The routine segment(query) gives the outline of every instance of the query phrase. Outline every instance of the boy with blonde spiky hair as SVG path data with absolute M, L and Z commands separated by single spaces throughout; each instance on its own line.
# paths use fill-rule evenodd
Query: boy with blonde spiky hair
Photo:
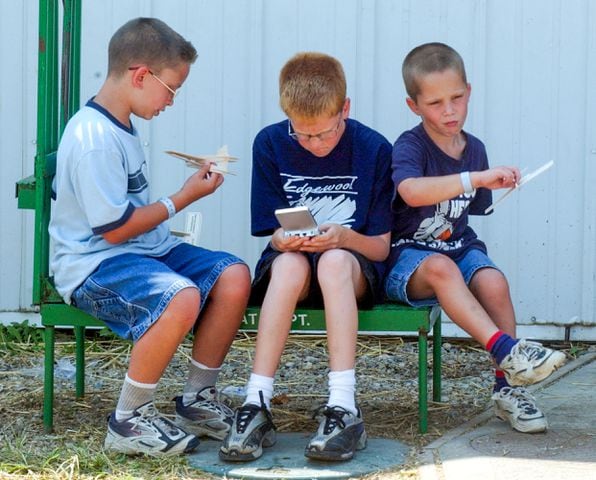
M 324 307 L 329 351 L 329 400 L 320 410 L 321 418 L 319 429 L 306 447 L 305 455 L 311 458 L 329 460 L 348 460 L 367 443 L 361 412 L 355 401 L 355 361 L 358 324 L 358 306 L 372 306 L 383 275 L 383 263 L 389 251 L 390 211 L 390 145 L 381 135 L 349 117 L 350 101 L 346 94 L 346 83 L 342 65 L 334 58 L 321 53 L 305 52 L 292 57 L 281 70 L 279 82 L 281 108 L 289 118 L 265 128 L 256 136 L 253 149 L 252 211 L 252 234 L 258 236 L 272 235 L 256 267 L 252 301 L 262 302 L 253 369 L 247 387 L 247 396 L 243 406 L 237 410 L 233 425 L 220 450 L 220 457 L 229 461 L 246 461 L 259 458 L 263 448 L 275 443 L 275 430 L 270 411 L 274 378 L 291 325 L 293 312 L 298 303 Z M 274 214 L 274 210 L 297 205 L 308 205 L 317 221 L 321 234 L 313 237 L 285 236 Z

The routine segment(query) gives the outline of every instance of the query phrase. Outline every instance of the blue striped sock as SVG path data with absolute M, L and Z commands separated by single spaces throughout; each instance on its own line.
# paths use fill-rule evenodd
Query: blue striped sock
M 503 360 L 511 351 L 513 346 L 519 341 L 504 333 L 502 333 L 499 337 L 494 343 L 489 350 L 491 354 L 496 361 L 499 366 Z

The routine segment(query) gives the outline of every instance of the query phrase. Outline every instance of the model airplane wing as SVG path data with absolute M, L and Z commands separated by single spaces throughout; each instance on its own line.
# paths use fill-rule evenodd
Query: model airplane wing
M 511 193 L 526 184 L 530 181 L 546 171 L 554 165 L 554 161 L 551 160 L 545 164 L 533 171 L 523 176 L 517 184 L 517 185 L 513 187 L 508 190 L 497 200 L 492 204 L 485 210 L 485 214 L 490 212 L 504 199 Z
M 211 163 L 210 171 L 215 173 L 228 174 L 236 174 L 228 170 L 229 163 L 237 161 L 237 157 L 229 155 L 226 144 L 219 149 L 215 155 L 204 155 L 196 156 L 181 152 L 170 150 L 165 151 L 165 153 L 185 161 L 188 167 L 200 168 L 207 163 Z

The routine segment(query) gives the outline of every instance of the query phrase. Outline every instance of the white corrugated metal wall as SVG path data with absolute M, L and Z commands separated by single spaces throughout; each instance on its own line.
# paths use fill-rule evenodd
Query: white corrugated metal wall
M 405 106 L 400 70 L 402 58 L 415 45 L 429 41 L 443 41 L 455 47 L 463 55 L 473 89 L 467 129 L 485 141 L 491 164 L 514 164 L 532 169 L 552 159 L 556 167 L 504 202 L 491 217 L 474 220 L 478 231 L 510 281 L 521 331 L 542 338 L 563 338 L 563 325 L 586 323 L 592 327 L 573 326 L 571 338 L 595 339 L 596 201 L 591 187 L 596 181 L 596 60 L 596 4 L 588 0 L 322 0 L 127 0 L 83 0 L 83 47 L 81 89 L 83 102 L 96 92 L 106 75 L 106 45 L 113 31 L 132 16 L 155 16 L 163 19 L 194 43 L 200 56 L 173 107 L 151 122 L 137 121 L 151 165 L 151 179 L 154 197 L 174 192 L 190 173 L 183 163 L 162 154 L 172 148 L 198 154 L 211 153 L 224 143 L 241 160 L 218 192 L 195 205 L 204 215 L 202 244 L 235 252 L 254 266 L 264 241 L 250 238 L 249 211 L 251 142 L 260 127 L 283 118 L 277 104 L 277 75 L 282 64 L 298 50 L 320 50 L 340 58 L 346 71 L 353 116 L 377 129 L 393 142 L 399 133 L 418 122 Z M 0 207 L 0 311 L 10 313 L 28 308 L 31 295 L 32 213 L 16 211 L 14 181 L 32 172 L 34 151 L 37 30 L 37 2 L 0 0 L 0 57 L 5 68 L 0 79 L 0 175 L 3 197 Z M 183 218 L 174 219 L 174 228 L 182 228 Z

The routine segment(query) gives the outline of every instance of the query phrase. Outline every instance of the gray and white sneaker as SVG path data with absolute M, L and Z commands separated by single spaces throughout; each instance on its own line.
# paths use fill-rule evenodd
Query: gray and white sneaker
M 358 407 L 357 415 L 339 406 L 321 406 L 314 415 L 322 417 L 318 430 L 305 449 L 305 456 L 312 459 L 331 461 L 342 461 L 352 459 L 356 450 L 366 449 L 367 439 L 361 412 Z
M 536 404 L 535 398 L 523 387 L 504 387 L 492 394 L 492 399 L 496 416 L 503 421 L 508 421 L 513 428 L 518 431 L 524 433 L 535 433 L 547 431 L 548 425 L 547 420 Z
M 499 366 L 504 372 L 508 384 L 512 386 L 523 386 L 537 383 L 545 379 L 557 369 L 565 363 L 566 357 L 564 353 L 550 349 L 537 342 L 521 339 L 515 345 L 507 356 L 502 361 Z
M 137 454 L 144 454 L 152 456 L 167 456 L 191 452 L 199 445 L 199 439 L 195 436 L 184 431 L 159 413 L 151 401 L 134 410 L 132 418 L 118 422 L 115 418 L 115 413 L 111 414 L 108 420 L 108 430 L 104 445 L 104 449 L 132 455 Z
M 259 458 L 263 452 L 263 447 L 269 447 L 275 444 L 276 440 L 276 428 L 273 423 L 271 414 L 264 403 L 261 392 L 261 405 L 249 404 L 239 407 L 236 411 L 232 427 L 220 447 L 219 456 L 222 460 L 237 462 L 250 461 Z
M 176 407 L 176 418 L 175 423 L 182 428 L 198 437 L 205 436 L 218 440 L 223 440 L 230 429 L 233 419 L 234 414 L 233 410 L 219 400 L 218 392 L 214 386 L 204 388 L 198 392 L 194 401 L 188 405 L 184 405 L 182 396 L 175 397 Z

